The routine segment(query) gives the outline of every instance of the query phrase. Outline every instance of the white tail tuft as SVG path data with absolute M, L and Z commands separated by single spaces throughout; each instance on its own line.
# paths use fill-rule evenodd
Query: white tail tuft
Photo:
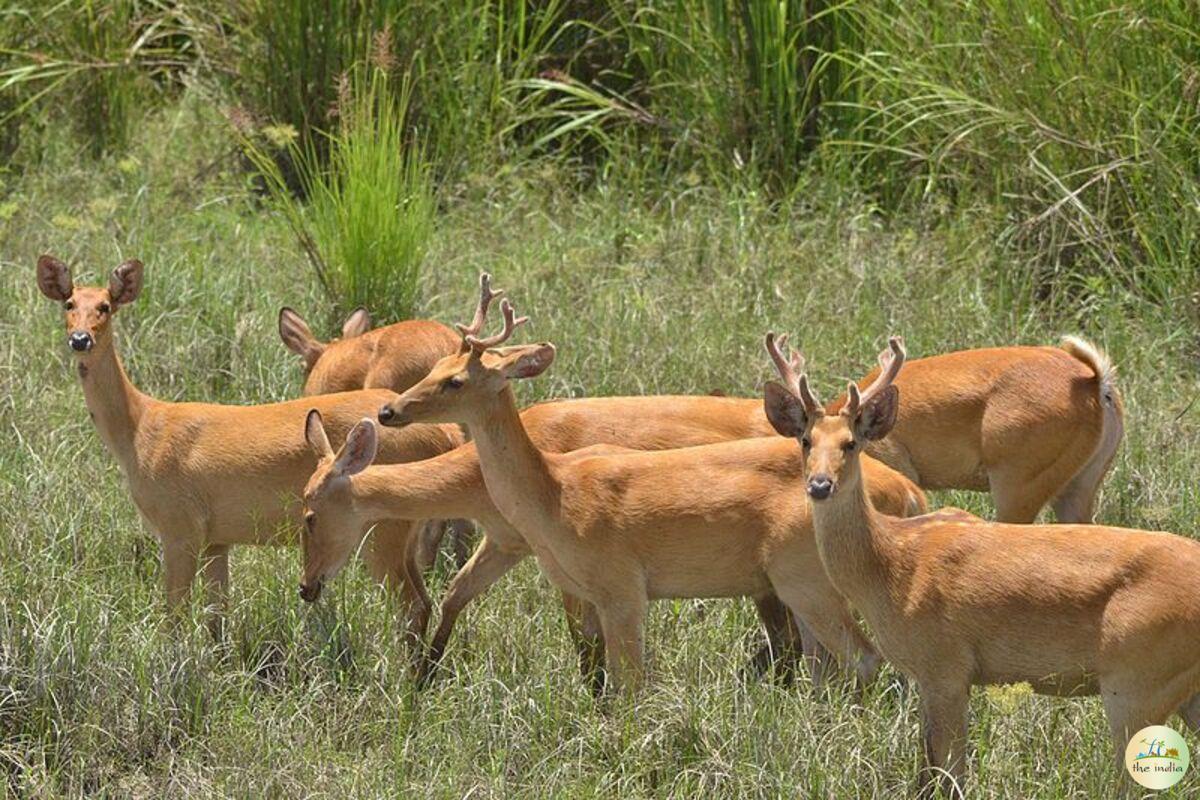
M 1096 346 L 1079 337 L 1067 335 L 1062 337 L 1060 347 L 1075 358 L 1086 364 L 1092 369 L 1102 386 L 1111 389 L 1112 385 L 1112 379 L 1115 374 L 1115 368 L 1106 354 Z

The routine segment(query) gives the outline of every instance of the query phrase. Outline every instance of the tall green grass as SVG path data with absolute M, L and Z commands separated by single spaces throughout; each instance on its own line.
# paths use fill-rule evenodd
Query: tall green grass
M 357 306 L 370 306 L 382 320 L 405 319 L 412 315 L 419 274 L 434 223 L 435 208 L 431 182 L 421 145 L 412 140 L 407 123 L 411 92 L 409 78 L 395 79 L 388 28 L 376 36 L 372 60 L 342 79 L 335 112 L 336 128 L 321 135 L 326 143 L 322 148 L 295 138 L 288 144 L 305 199 L 293 195 L 277 162 L 253 134 L 244 138 L 245 149 L 266 177 L 279 206 L 339 315 Z
M 214 19 L 203 6 L 165 0 L 59 0 L 47 3 L 12 2 L 0 11 L 0 124 L 9 128 L 8 137 L 17 136 L 11 125 L 22 120 L 50 125 L 66 122 L 79 130 L 93 155 L 123 151 L 129 145 L 135 124 L 164 90 L 177 87 L 183 75 L 204 61 L 204 44 L 214 27 Z
M 877 2 L 855 4 L 853 18 L 865 48 L 837 52 L 844 64 L 841 106 L 858 120 L 846 134 L 826 144 L 851 155 L 860 181 L 893 209 L 929 203 L 986 203 L 1003 210 L 1002 240 L 1024 259 L 1031 291 L 1073 299 L 1103 291 L 1135 292 L 1169 303 L 1197 287 L 1195 265 L 1200 256 L 1200 171 L 1196 168 L 1200 154 L 1200 37 L 1194 2 L 1136 2 L 1116 6 L 1097 0 L 1063 0 L 1046 4 L 990 1 L 970 4 Z

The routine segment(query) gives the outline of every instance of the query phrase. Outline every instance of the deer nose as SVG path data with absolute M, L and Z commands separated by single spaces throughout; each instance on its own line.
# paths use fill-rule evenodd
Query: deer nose
M 69 334 L 68 342 L 71 349 L 77 352 L 85 352 L 91 350 L 94 344 L 94 341 L 91 335 L 85 332 L 76 331 Z
M 832 480 L 828 476 L 818 475 L 809 479 L 807 486 L 808 493 L 811 498 L 815 500 L 822 500 L 827 498 L 832 494 L 834 485 Z
M 386 425 L 396 417 L 395 413 L 390 404 L 385 404 L 380 409 L 378 413 L 378 420 L 381 424 Z
M 301 583 L 299 587 L 299 595 L 302 600 L 309 603 L 315 602 L 319 597 L 322 587 L 322 581 L 319 579 L 309 584 Z

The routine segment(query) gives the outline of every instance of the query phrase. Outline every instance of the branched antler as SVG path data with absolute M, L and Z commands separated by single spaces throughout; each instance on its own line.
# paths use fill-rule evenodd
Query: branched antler
M 479 280 L 480 290 L 480 296 L 473 320 L 468 326 L 457 322 L 455 326 L 464 338 L 464 346 L 468 344 L 467 339 L 478 336 L 482 331 L 491 302 L 504 295 L 504 290 L 491 290 L 491 277 L 489 273 L 482 272 Z
M 855 383 L 849 386 L 849 398 L 847 404 L 848 413 L 853 415 L 865 404 L 893 383 L 906 359 L 906 352 L 901 337 L 895 336 L 889 338 L 888 348 L 881 352 L 879 356 L 880 372 L 874 381 L 865 389 L 860 391 Z
M 806 411 L 812 413 L 822 408 L 821 403 L 809 386 L 805 368 L 806 361 L 802 355 L 798 352 L 785 356 L 787 334 L 776 335 L 770 331 L 766 336 L 766 348 L 782 379 L 786 388 L 804 404 Z
M 464 342 L 476 352 L 481 352 L 501 344 L 510 338 L 518 326 L 528 322 L 528 317 L 516 317 L 514 308 L 506 298 L 501 303 L 501 310 L 504 322 L 502 330 L 493 336 L 481 339 L 472 334 L 467 334 L 464 338 Z

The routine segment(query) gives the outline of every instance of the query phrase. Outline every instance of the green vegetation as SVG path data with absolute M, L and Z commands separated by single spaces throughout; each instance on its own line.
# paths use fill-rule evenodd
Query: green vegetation
M 128 256 L 147 263 L 146 291 L 114 324 L 133 381 L 160 398 L 252 403 L 296 396 L 300 369 L 274 333 L 280 304 L 334 313 L 381 291 L 372 312 L 453 320 L 469 315 L 477 271 L 488 268 L 532 322 L 525 337 L 555 341 L 561 354 L 549 373 L 523 387 L 524 398 L 667 392 L 755 395 L 769 372 L 760 337 L 769 328 L 792 332 L 823 386 L 866 370 L 888 333 L 902 332 L 913 356 L 998 343 L 1048 343 L 1066 331 L 1091 337 L 1114 357 L 1127 406 L 1128 434 L 1102 498 L 1101 520 L 1195 535 L 1200 511 L 1200 271 L 1197 267 L 1197 28 L 1186 4 L 868 2 L 816 4 L 738 2 L 560 3 L 483 2 L 343 4 L 352 17 L 312 16 L 306 46 L 287 32 L 302 4 L 93 1 L 0 9 L 0 114 L 12 155 L 0 177 L 0 480 L 0 794 L 22 797 L 278 796 L 581 797 L 900 797 L 912 792 L 920 750 L 916 698 L 885 682 L 858 703 L 849 693 L 744 681 L 739 672 L 757 639 L 750 604 L 721 601 L 657 603 L 647 627 L 652 683 L 635 705 L 596 706 L 579 679 L 553 590 L 529 562 L 469 611 L 447 656 L 451 674 L 420 695 L 411 690 L 389 604 L 358 570 L 347 570 L 315 610 L 296 601 L 299 555 L 293 548 L 235 550 L 230 647 L 214 647 L 199 623 L 175 637 L 164 632 L 158 555 L 88 417 L 62 337 L 60 311 L 35 290 L 35 257 L 53 251 L 93 282 Z M 975 695 L 972 776 L 979 797 L 1090 798 L 1116 795 L 1107 726 L 1097 700 L 1051 701 L 1010 690 Z M 290 125 L 297 138 L 259 160 L 265 179 L 242 157 L 247 136 L 264 148 Z M 393 21 L 393 64 L 363 64 L 385 22 Z M 281 192 L 269 165 L 310 177 L 296 198 Z M 980 495 L 935 493 L 930 500 L 991 512 Z M 351 104 L 324 115 L 348 69 Z M 308 235 L 327 274 L 324 284 L 296 233 Z M 403 264 L 407 289 L 377 287 Z M 450 575 L 444 563 L 430 580 L 436 597 Z M 1195 775 L 1164 797 L 1186 797 Z M 317 47 L 339 48 L 321 67 Z

